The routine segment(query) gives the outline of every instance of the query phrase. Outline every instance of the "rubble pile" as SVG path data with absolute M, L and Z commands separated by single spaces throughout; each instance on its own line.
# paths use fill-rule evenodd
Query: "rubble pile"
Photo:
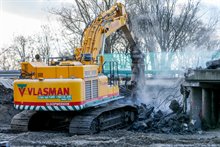
M 0 130 L 1 132 L 2 125 L 9 125 L 12 117 L 20 111 L 16 110 L 15 109 L 13 105 L 13 80 L 9 79 L 4 79 L 0 78 Z
M 13 100 L 13 80 L 9 79 L 0 79 L 0 104 L 11 104 Z
M 206 62 L 206 65 L 207 69 L 216 69 L 220 68 L 220 59 L 216 60 L 214 60 Z
M 190 121 L 189 115 L 183 113 L 182 108 L 176 100 L 173 100 L 170 105 L 169 107 L 172 111 L 172 113 L 168 113 L 168 114 L 160 110 L 156 111 L 155 111 L 153 106 L 142 104 L 139 107 L 139 112 L 138 118 L 134 124 L 133 124 L 129 130 L 141 132 L 152 132 L 159 133 L 186 134 L 195 133 L 196 131 L 193 124 Z
M 0 104 L 0 131 L 1 133 L 1 129 L 2 125 L 10 125 L 11 120 L 13 116 L 17 114 L 19 111 L 20 110 L 16 110 L 13 105 L 14 104 Z

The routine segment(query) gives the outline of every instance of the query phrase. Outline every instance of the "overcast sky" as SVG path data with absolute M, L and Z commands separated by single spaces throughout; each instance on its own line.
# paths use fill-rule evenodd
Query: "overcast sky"
M 75 0 L 0 0 L 0 49 L 10 41 L 8 40 L 12 40 L 14 34 L 15 35 L 23 34 L 26 35 L 30 35 L 34 33 L 39 31 L 41 25 L 50 23 L 54 22 L 51 19 L 49 14 L 47 13 L 48 9 L 61 6 L 63 4 L 67 4 L 72 3 L 70 2 Z M 220 0 L 202 0 L 202 5 L 204 13 L 210 10 L 211 10 L 211 14 L 210 12 L 209 15 L 213 15 L 218 14 L 217 11 L 219 12 L 220 10 Z M 49 18 L 50 22 L 47 22 Z

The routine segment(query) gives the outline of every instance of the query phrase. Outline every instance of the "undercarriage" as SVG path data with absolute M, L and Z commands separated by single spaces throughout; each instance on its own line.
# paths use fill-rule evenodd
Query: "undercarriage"
M 132 105 L 113 105 L 115 106 L 102 107 L 92 108 L 86 109 L 82 111 L 76 112 L 53 112 L 47 111 L 45 112 L 41 111 L 37 111 L 25 110 L 14 116 L 11 122 L 11 130 L 18 132 L 34 131 L 53 130 L 68 130 L 70 134 L 92 134 L 100 132 L 105 130 L 122 128 L 130 126 L 133 123 L 137 116 L 137 108 Z

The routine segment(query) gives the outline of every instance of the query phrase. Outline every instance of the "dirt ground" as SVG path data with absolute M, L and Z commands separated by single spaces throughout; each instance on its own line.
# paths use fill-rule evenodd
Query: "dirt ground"
M 220 130 L 214 130 L 207 132 L 203 132 L 201 131 L 194 134 L 185 135 L 169 134 L 143 133 L 141 133 L 124 130 L 118 130 L 102 132 L 98 134 L 92 135 L 80 135 L 82 136 L 77 135 L 71 136 L 66 132 L 54 132 L 50 131 L 44 132 L 34 132 L 16 133 L 12 133 L 9 126 L 11 118 L 15 115 L 18 111 L 14 109 L 12 104 L 0 105 L 0 143 L 6 141 L 11 146 L 47 146 L 51 147 L 56 146 L 98 146 L 105 147 L 114 146 L 118 147 L 125 146 L 132 146 L 136 147 L 141 146 L 153 146 L 151 147 L 160 146 L 204 146 L 220 146 Z
M 124 130 L 117 130 L 113 131 L 108 131 L 93 135 L 70 136 L 67 132 L 30 132 L 15 134 L 9 132 L 4 133 L 0 133 L 0 141 L 8 141 L 10 146 L 68 146 L 100 146 L 104 147 L 113 146 L 153 146 L 211 146 L 220 146 L 220 130 L 215 130 L 207 132 L 201 132 L 196 134 L 190 135 L 184 135 L 166 134 L 144 133 L 140 133 L 132 132 Z
M 101 146 L 105 147 L 110 146 L 166 146 L 220 146 L 220 130 L 214 130 L 207 132 L 203 132 L 201 131 L 191 135 L 162 134 L 150 133 L 142 133 L 127 131 L 126 129 L 122 130 L 108 131 L 93 135 L 83 135 L 79 136 L 77 135 L 71 136 L 66 132 L 34 132 L 16 133 L 12 133 L 9 126 L 12 116 L 18 112 L 18 111 L 14 109 L 12 104 L 7 105 L 0 105 L 0 143 L 4 141 L 8 142 L 9 146 Z
M 167 134 L 145 133 L 141 133 L 124 130 L 118 130 L 102 132 L 98 134 L 92 135 L 77 135 L 71 136 L 66 132 L 54 132 L 50 131 L 44 132 L 36 132 L 14 133 L 10 132 L 10 120 L 18 111 L 14 109 L 12 104 L 3 105 L 0 105 L 0 143 L 6 141 L 11 146 L 71 146 L 100 146 L 104 147 L 113 146 L 157 146 L 213 146 L 220 146 L 220 130 L 213 130 L 208 132 L 204 132 L 200 131 L 195 134 L 187 135 Z

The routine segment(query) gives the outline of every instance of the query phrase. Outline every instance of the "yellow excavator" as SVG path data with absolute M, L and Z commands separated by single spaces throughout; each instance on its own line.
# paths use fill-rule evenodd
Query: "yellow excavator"
M 14 105 L 16 109 L 23 110 L 18 114 L 14 116 L 11 122 L 11 129 L 17 131 L 35 131 L 49 129 L 67 127 L 70 134 L 85 134 L 96 133 L 103 130 L 125 127 L 131 124 L 135 119 L 137 115 L 137 109 L 133 104 L 117 103 L 120 99 L 126 99 L 119 92 L 119 87 L 117 82 L 114 82 L 116 78 L 112 80 L 102 73 L 104 61 L 103 53 L 105 44 L 105 39 L 110 35 L 120 29 L 123 31 L 130 45 L 131 56 L 132 60 L 132 70 L 134 70 L 133 83 L 137 83 L 137 77 L 144 73 L 140 69 L 143 64 L 143 58 L 141 55 L 141 51 L 136 48 L 134 38 L 128 26 L 128 16 L 122 3 L 117 3 L 106 11 L 100 14 L 84 31 L 81 47 L 74 50 L 74 55 L 72 59 L 67 59 L 64 61 L 52 61 L 48 64 L 40 62 L 21 62 L 21 78 L 14 81 Z

